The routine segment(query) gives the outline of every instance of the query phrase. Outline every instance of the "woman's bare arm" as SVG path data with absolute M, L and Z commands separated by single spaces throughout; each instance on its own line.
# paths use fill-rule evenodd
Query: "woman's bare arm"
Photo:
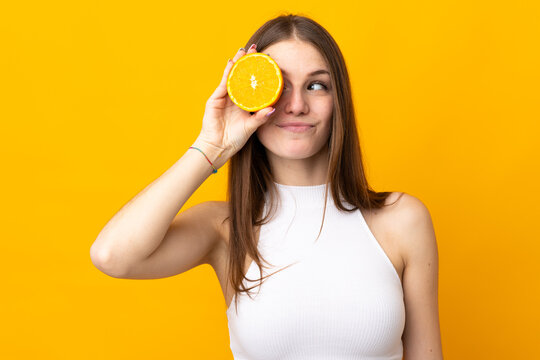
M 195 191 L 212 173 L 212 168 L 206 159 L 198 150 L 188 149 L 185 153 L 175 164 L 122 207 L 104 227 L 91 247 L 90 252 L 92 261 L 98 269 L 111 276 L 118 277 L 124 276 L 148 258 L 161 244 L 167 233 L 178 235 L 183 242 L 188 242 L 185 251 L 189 249 L 189 253 L 180 254 L 180 260 L 189 263 L 196 263 L 201 260 L 193 258 L 209 251 L 212 244 L 211 238 L 215 236 L 213 227 L 204 227 L 205 231 L 195 231 L 201 224 L 185 221 L 181 222 L 183 227 L 182 231 L 186 234 L 193 234 L 195 237 L 182 237 L 182 233 L 177 230 L 171 231 L 171 226 L 177 225 L 178 221 L 172 223 L 174 218 L 189 198 Z M 195 141 L 194 145 L 203 151 L 214 164 L 223 150 L 205 143 Z M 186 267 L 186 264 L 178 263 L 179 268 Z M 189 214 L 193 217 L 197 211 L 193 210 Z
M 405 268 L 403 278 L 403 285 L 406 314 L 406 322 L 403 336 L 404 356 L 405 360 L 415 359 L 422 360 L 442 360 L 443 358 L 439 319 L 438 302 L 438 271 L 439 267 L 436 237 L 430 214 L 426 206 L 417 198 L 406 193 L 399 205 L 400 220 L 397 229 L 404 251 Z
M 114 277 L 132 277 L 151 278 L 186 270 L 205 261 L 219 235 L 218 228 L 213 222 L 212 211 L 219 212 L 220 207 L 213 203 L 197 206 L 182 213 L 173 221 L 176 215 L 194 192 L 212 172 L 212 168 L 204 156 L 197 149 L 189 149 L 174 165 L 126 204 L 104 227 L 91 247 L 90 253 L 93 263 L 102 271 Z M 239 49 L 233 59 L 228 61 L 218 86 L 207 102 L 202 122 L 202 129 L 194 145 L 203 151 L 216 168 L 220 167 L 242 148 L 256 129 L 267 121 L 272 113 L 270 106 L 252 114 L 241 109 L 232 102 L 227 93 L 227 78 L 234 63 L 246 53 L 244 49 Z M 251 46 L 248 53 L 256 52 L 255 46 Z

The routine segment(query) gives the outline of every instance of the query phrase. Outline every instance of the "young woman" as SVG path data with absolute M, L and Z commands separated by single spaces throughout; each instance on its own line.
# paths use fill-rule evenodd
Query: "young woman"
M 438 251 L 430 213 L 420 200 L 406 193 L 375 192 L 368 186 L 363 166 L 348 75 L 343 56 L 330 34 L 314 20 L 301 16 L 283 15 L 266 22 L 249 40 L 247 53 L 259 51 L 269 54 L 281 68 L 284 78 L 284 90 L 277 104 L 250 114 L 232 103 L 227 94 L 226 81 L 232 65 L 247 52 L 242 47 L 226 65 L 221 82 L 207 102 L 201 132 L 193 144 L 175 164 L 121 209 L 102 230 L 91 249 L 91 258 L 98 269 L 113 277 L 135 279 L 161 278 L 176 275 L 202 264 L 210 264 L 215 270 L 225 297 L 232 351 L 236 359 L 403 359 L 442 359 L 438 309 Z M 230 159 L 228 197 L 226 202 L 212 201 L 199 204 L 178 213 L 188 199 L 207 177 L 225 164 Z

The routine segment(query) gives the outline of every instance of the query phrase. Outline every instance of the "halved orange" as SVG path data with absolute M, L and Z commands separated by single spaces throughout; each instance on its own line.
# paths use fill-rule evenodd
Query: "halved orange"
M 281 71 L 276 62 L 268 55 L 256 52 L 254 53 L 246 54 L 236 61 L 229 73 L 227 81 L 227 89 L 229 96 L 234 103 L 245 111 L 254 112 L 272 105 L 278 101 L 283 89 L 283 79 Z

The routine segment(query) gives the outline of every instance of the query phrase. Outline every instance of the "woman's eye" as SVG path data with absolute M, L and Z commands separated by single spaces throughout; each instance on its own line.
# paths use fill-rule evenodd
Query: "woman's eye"
M 314 86 L 314 85 L 317 86 L 322 87 L 314 90 L 326 90 L 328 89 L 326 85 L 320 82 L 314 82 L 310 84 L 309 87 Z M 289 87 L 284 85 L 283 89 L 289 89 L 287 88 Z
M 325 90 L 327 89 L 326 85 L 322 84 L 324 83 L 317 82 L 313 82 L 315 83 L 310 84 L 310 86 L 315 85 L 319 85 L 317 86 L 323 87 L 321 88 Z

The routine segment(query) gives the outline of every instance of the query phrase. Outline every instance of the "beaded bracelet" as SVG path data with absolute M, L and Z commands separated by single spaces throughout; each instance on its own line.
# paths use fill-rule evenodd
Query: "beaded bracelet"
M 217 170 L 212 163 L 204 153 L 203 151 L 195 147 L 191 146 L 190 145 L 189 149 L 195 149 L 201 152 L 210 164 L 211 165 L 213 169 L 212 173 L 217 173 Z

